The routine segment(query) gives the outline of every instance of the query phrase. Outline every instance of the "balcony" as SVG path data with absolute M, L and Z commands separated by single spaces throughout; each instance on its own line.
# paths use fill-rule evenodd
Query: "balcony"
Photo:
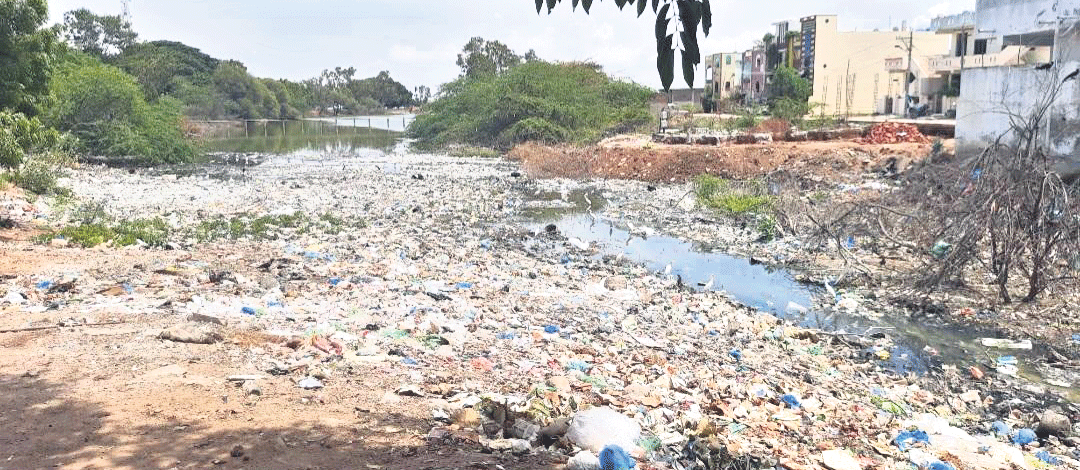
M 1050 47 L 1032 47 L 1010 46 L 996 54 L 969 55 L 962 58 L 953 56 L 934 56 L 928 58 L 930 70 L 935 73 L 953 73 L 958 72 L 963 68 L 975 68 L 1026 65 L 1049 62 Z
M 886 69 L 892 72 L 899 72 L 907 70 L 907 62 L 906 58 L 901 57 L 897 58 L 889 58 L 885 59 L 885 63 Z

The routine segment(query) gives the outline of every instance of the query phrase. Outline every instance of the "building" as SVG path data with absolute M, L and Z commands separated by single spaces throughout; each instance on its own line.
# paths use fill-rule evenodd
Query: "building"
M 1080 80 L 1075 74 L 1080 72 L 1080 0 L 977 0 L 976 12 L 966 13 L 961 18 L 947 17 L 935 21 L 943 33 L 951 34 L 954 43 L 963 42 L 963 47 L 953 47 L 953 56 L 940 58 L 942 69 L 950 67 L 949 74 L 959 75 L 959 98 L 956 104 L 956 124 L 957 151 L 962 154 L 974 154 L 993 142 L 1015 143 L 1013 124 L 1017 117 L 1026 118 L 1045 103 L 1046 116 L 1039 131 L 1039 146 L 1073 169 L 1080 163 Z M 973 17 L 973 24 L 954 30 L 940 28 L 949 24 L 969 22 Z M 969 48 L 972 54 L 956 54 L 956 50 Z M 1061 88 L 1055 96 L 1049 92 L 1055 88 Z
M 744 53 L 744 61 L 748 57 L 750 61 L 750 65 L 744 70 L 744 77 L 749 77 L 743 82 L 747 85 L 744 93 L 750 103 L 763 103 L 767 98 L 767 80 L 768 76 L 765 49 L 760 46 L 757 46 Z
M 905 110 L 904 103 L 920 104 L 932 101 L 932 94 L 942 88 L 945 79 L 929 70 L 929 57 L 946 54 L 952 38 L 929 31 L 839 31 L 837 15 L 817 15 L 801 18 L 800 57 L 802 75 L 811 82 L 813 92 L 810 102 L 818 108 L 813 111 L 831 115 L 899 114 Z
M 706 67 L 706 86 L 711 88 L 714 99 L 725 99 L 742 94 L 743 62 L 743 53 L 719 53 L 705 57 Z

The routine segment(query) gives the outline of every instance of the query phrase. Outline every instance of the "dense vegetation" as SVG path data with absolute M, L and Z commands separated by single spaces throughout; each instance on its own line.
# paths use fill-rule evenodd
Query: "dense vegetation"
M 530 60 L 509 60 L 501 52 L 498 60 L 479 58 L 473 52 L 468 59 L 458 61 L 463 70 L 460 78 L 442 86 L 438 95 L 426 108 L 427 113 L 418 117 L 408 131 L 421 147 L 430 148 L 456 144 L 502 148 L 507 148 L 524 141 L 535 141 L 548 143 L 596 141 L 603 136 L 639 128 L 652 123 L 647 104 L 656 92 L 636 84 L 615 80 L 603 73 L 598 65 L 587 63 L 549 63 L 530 56 Z M 466 52 L 487 50 L 502 51 L 499 47 L 476 46 L 474 38 L 466 48 Z M 497 62 L 511 65 L 500 71 L 501 66 L 491 66 Z
M 426 88 L 417 89 L 415 95 L 384 71 L 371 78 L 357 79 L 353 68 L 326 70 L 318 77 L 300 82 L 253 77 L 241 62 L 216 59 L 192 47 L 173 41 L 140 42 L 130 23 L 118 16 L 101 16 L 83 8 L 66 13 L 61 26 L 45 28 L 48 10 L 45 0 L 0 0 L 0 75 L 0 170 L 6 171 L 4 178 L 44 193 L 52 189 L 55 178 L 48 179 L 49 171 L 69 160 L 74 153 L 122 158 L 127 162 L 158 164 L 190 161 L 196 154 L 195 144 L 185 133 L 187 119 L 295 119 L 307 114 L 339 114 L 380 113 L 389 108 L 411 106 L 431 95 Z

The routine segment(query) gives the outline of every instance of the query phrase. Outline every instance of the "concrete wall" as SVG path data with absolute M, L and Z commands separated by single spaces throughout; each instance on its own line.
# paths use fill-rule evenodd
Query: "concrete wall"
M 1017 141 L 1011 131 L 1011 119 L 1017 116 L 1028 117 L 1042 103 L 1046 101 L 1049 91 L 1071 71 L 1080 69 L 1080 62 L 1073 61 L 1051 69 L 1039 70 L 1029 66 L 977 68 L 964 71 L 960 97 L 957 106 L 957 123 L 956 132 L 958 153 L 969 155 L 977 153 L 1001 137 L 1001 142 L 1010 146 Z M 1053 155 L 1071 155 L 1080 156 L 1080 81 L 1074 79 L 1065 83 L 1057 99 L 1052 105 L 1041 132 L 1049 137 L 1040 139 L 1039 145 Z
M 1080 0 L 978 0 L 976 6 L 976 22 L 978 29 L 977 38 L 999 38 L 1003 36 L 1030 32 L 1051 29 L 1057 17 L 1080 16 Z M 1001 43 L 990 46 L 1000 49 Z
M 899 37 L 907 37 L 910 33 L 905 31 L 863 32 L 838 32 L 836 16 L 818 17 L 815 45 L 813 92 L 810 103 L 822 103 L 825 114 L 868 114 L 885 112 L 885 99 L 890 96 L 897 102 L 896 111 L 902 112 L 905 93 L 903 85 L 904 71 L 892 72 L 886 66 L 886 59 L 900 57 L 906 62 L 907 53 Z M 911 93 L 925 103 L 934 90 L 931 80 L 933 75 L 926 65 L 927 56 L 948 54 L 952 40 L 950 36 L 937 34 L 933 32 L 914 32 L 913 72 L 919 80 L 911 85 Z M 849 85 L 852 90 L 850 101 L 847 95 Z
M 972 154 L 980 151 L 1001 135 L 1005 135 L 1003 142 L 1010 145 L 1016 138 L 1010 134 L 1009 114 L 1029 115 L 1036 105 L 1044 100 L 1048 90 L 1074 71 L 1080 71 L 1080 21 L 1071 20 L 1062 23 L 1059 30 L 1054 66 L 1045 70 L 1038 70 L 1031 66 L 1000 67 L 967 69 L 963 72 L 961 94 L 957 106 L 957 151 L 963 154 Z M 1045 137 L 1039 144 L 1051 154 L 1080 164 L 1080 76 L 1064 83 L 1056 100 L 1050 108 L 1043 131 Z

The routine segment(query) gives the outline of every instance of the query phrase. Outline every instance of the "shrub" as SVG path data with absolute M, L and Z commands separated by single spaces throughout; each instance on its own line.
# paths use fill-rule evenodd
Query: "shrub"
M 613 80 L 594 65 L 583 63 L 553 63 L 534 61 L 513 68 L 501 75 L 471 79 L 461 78 L 442 86 L 438 98 L 427 105 L 427 113 L 418 117 L 407 131 L 421 148 L 442 147 L 451 144 L 505 148 L 526 141 L 586 143 L 598 140 L 605 135 L 648 126 L 653 121 L 647 107 L 655 92 L 640 85 Z
M 49 123 L 62 130 L 72 132 L 79 140 L 79 150 L 86 153 L 109 157 L 135 157 L 138 161 L 151 164 L 188 162 L 195 156 L 194 146 L 184 135 L 181 129 L 181 106 L 177 100 L 162 98 L 152 104 L 147 103 L 135 79 L 123 71 L 81 54 L 69 52 L 51 84 L 52 105 L 47 114 Z

